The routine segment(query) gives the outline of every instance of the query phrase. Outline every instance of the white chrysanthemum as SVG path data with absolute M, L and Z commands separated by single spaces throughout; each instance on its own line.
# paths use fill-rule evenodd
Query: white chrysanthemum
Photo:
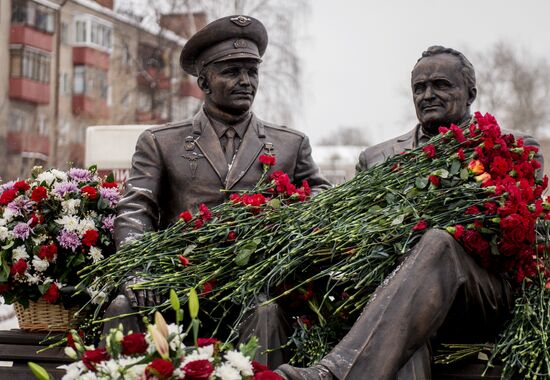
M 4 226 L 8 223 L 7 222 L 4 218 L 0 218 L 0 226 Z
M 183 349 L 186 346 L 182 343 L 182 339 L 186 336 L 183 332 L 183 326 L 179 325 L 179 330 L 177 325 L 173 323 L 172 323 L 167 326 L 169 335 L 175 334 L 173 338 L 170 342 L 169 344 L 170 348 L 172 351 L 176 351 L 179 347 Z
M 96 373 L 92 372 L 87 372 L 83 374 L 82 374 L 79 379 L 82 380 L 104 380 L 105 378 L 101 379 L 103 378 L 98 377 Z
M 239 372 L 239 370 L 233 367 L 228 363 L 222 363 L 220 366 L 215 369 L 215 376 L 219 377 L 222 380 L 241 380 L 242 378 Z
M 19 246 L 12 251 L 12 262 L 15 262 L 19 260 L 20 259 L 25 259 L 25 260 L 29 258 L 29 256 L 26 250 L 25 246 L 21 245 L 22 246 Z
M 95 224 L 93 220 L 89 218 L 85 218 L 85 219 L 80 220 L 79 225 L 77 230 L 80 235 L 84 235 L 85 232 L 89 230 L 94 230 L 96 229 Z
M 185 357 L 180 366 L 180 368 L 184 368 L 183 367 L 190 362 L 198 360 L 206 360 L 213 361 L 213 357 L 214 347 L 213 345 L 209 345 L 205 347 L 199 347 L 198 350 L 193 350 L 193 352 Z
M 41 259 L 37 256 L 35 256 L 32 261 L 32 264 L 36 271 L 39 272 L 43 272 L 48 268 L 49 264 L 48 260 L 43 260 Z
M 80 199 L 69 199 L 61 202 L 63 213 L 70 215 L 74 215 L 77 212 L 80 205 Z
M 55 169 L 51 169 L 50 172 L 59 180 L 63 182 L 68 180 L 67 172 L 66 174 L 65 172 Z
M 48 239 L 48 235 L 44 234 L 40 234 L 42 235 L 34 236 L 33 235 L 32 240 L 35 245 L 40 245 L 40 244 Z
M 27 272 L 25 272 L 25 281 L 29 284 L 34 285 L 43 283 L 43 280 L 39 274 L 31 274 Z
M 65 230 L 70 231 L 75 231 L 79 228 L 80 224 L 78 217 L 74 216 L 65 215 L 61 218 L 54 221 L 59 224 L 64 226 Z
M 95 247 L 91 247 L 89 253 L 92 259 L 93 263 L 95 263 L 99 261 L 105 257 L 102 254 L 102 250 L 99 248 Z
M 59 367 L 61 369 L 65 370 L 66 374 L 62 377 L 62 380 L 77 380 L 81 378 L 81 376 L 82 372 L 87 371 L 87 369 L 84 364 L 80 361 L 78 361 L 68 365 L 64 365 Z
M 106 378 L 114 380 L 116 379 L 125 380 L 133 380 L 137 378 L 136 371 L 129 369 L 123 372 L 123 369 L 127 366 L 133 365 L 142 358 L 121 358 L 117 360 L 112 359 L 107 361 L 103 361 L 96 366 L 97 372 L 101 374 L 102 378 Z M 142 373 L 143 369 L 140 373 Z
M 50 171 L 46 171 L 41 173 L 37 176 L 36 181 L 39 185 L 40 184 L 43 182 L 44 182 L 48 185 L 50 185 L 56 180 L 56 176 Z
M 13 210 L 9 208 L 5 208 L 4 211 L 3 215 L 3 219 L 8 223 L 12 221 L 13 219 L 18 213 Z
M 232 350 L 227 352 L 224 356 L 228 363 L 229 363 L 234 367 L 238 369 L 243 376 L 253 376 L 254 374 L 252 364 L 250 360 L 239 351 L 235 350 Z
M 0 227 L 0 241 L 4 241 L 8 239 L 10 236 L 10 232 L 7 227 L 1 226 Z

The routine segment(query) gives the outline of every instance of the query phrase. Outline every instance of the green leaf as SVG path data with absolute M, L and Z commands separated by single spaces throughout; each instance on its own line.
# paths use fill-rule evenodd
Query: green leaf
M 28 365 L 30 369 L 36 378 L 40 380 L 48 380 L 52 379 L 52 378 L 45 369 L 41 366 L 33 362 L 28 362 Z
M 239 349 L 242 354 L 250 359 L 253 359 L 257 350 L 259 347 L 258 339 L 256 336 L 252 336 L 245 345 L 244 343 L 240 344 Z
M 469 175 L 468 169 L 466 168 L 464 168 L 460 170 L 460 178 L 465 181 L 468 179 Z
M 246 266 L 249 261 L 251 256 L 255 251 L 257 247 L 258 243 L 254 240 L 245 244 L 241 247 L 239 252 L 234 259 L 235 264 L 239 266 Z
M 198 345 L 198 335 L 200 323 L 201 322 L 197 319 L 193 319 L 192 322 L 192 328 L 195 345 Z
M 188 246 L 187 246 L 183 252 L 183 256 L 185 256 L 187 257 L 197 246 L 198 245 L 192 244 Z
M 110 171 L 106 178 L 106 182 L 112 183 L 110 182 L 115 182 L 115 179 L 114 174 L 111 170 L 111 173 Z
M 3 246 L 2 245 L 2 249 L 6 250 L 10 248 L 14 245 L 14 240 L 11 240 L 9 243 Z
M 396 198 L 394 194 L 390 193 L 388 193 L 385 198 L 387 203 L 389 204 L 393 204 L 395 202 L 395 198 Z
M 383 208 L 378 205 L 373 205 L 375 206 L 371 206 L 368 210 L 368 213 L 375 213 L 382 209 Z
M 453 176 L 459 173 L 461 168 L 461 163 L 460 161 L 455 159 L 452 162 L 450 170 L 450 175 Z
M 401 225 L 403 223 L 405 216 L 405 214 L 400 214 L 402 215 L 398 215 L 396 218 L 395 217 L 391 223 L 392 226 Z
M 449 172 L 447 170 L 443 169 L 439 169 L 434 171 L 430 174 L 437 176 L 441 178 L 448 178 L 449 174 Z
M 427 187 L 429 182 L 427 178 L 425 177 L 417 177 L 415 181 L 415 184 L 418 189 L 423 189 Z
M 174 289 L 170 289 L 170 302 L 172 307 L 176 312 L 177 313 L 180 309 L 180 302 L 178 297 L 177 294 Z
M 191 288 L 189 291 L 189 297 L 188 295 L 189 304 L 189 308 L 190 316 L 192 319 L 196 319 L 198 315 L 199 309 L 199 300 L 195 288 Z
M 97 166 L 98 165 L 94 164 L 92 165 L 87 169 L 90 171 L 94 173 L 97 171 Z

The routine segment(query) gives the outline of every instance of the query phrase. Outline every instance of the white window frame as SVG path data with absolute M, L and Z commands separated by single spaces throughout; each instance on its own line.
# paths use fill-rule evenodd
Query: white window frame
M 74 18 L 75 36 L 74 46 L 82 46 L 91 47 L 111 54 L 113 43 L 113 24 L 92 15 L 79 15 Z M 79 40 L 77 24 L 82 23 L 85 25 L 84 40 Z

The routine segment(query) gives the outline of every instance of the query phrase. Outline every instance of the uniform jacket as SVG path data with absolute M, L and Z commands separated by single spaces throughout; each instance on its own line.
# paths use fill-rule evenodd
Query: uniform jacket
M 115 241 L 118 247 L 123 242 L 147 231 L 163 229 L 177 220 L 179 214 L 186 210 L 196 211 L 200 202 L 212 207 L 225 201 L 229 195 L 221 190 L 234 190 L 251 189 L 259 181 L 263 169 L 258 160 L 259 155 L 271 151 L 276 157 L 276 164 L 270 171 L 281 170 L 287 173 L 295 184 L 300 185 L 303 179 L 308 181 L 314 193 L 331 186 L 321 174 L 311 155 L 311 149 L 308 138 L 304 134 L 297 131 L 265 123 L 253 115 L 230 169 L 229 169 L 219 139 L 202 109 L 194 118 L 178 123 L 172 123 L 147 129 L 139 137 L 132 160 L 132 165 L 124 196 L 118 206 L 118 215 L 115 221 Z
M 416 148 L 418 145 L 417 137 L 420 124 L 417 124 L 414 129 L 402 135 L 365 149 L 360 154 L 358 163 L 356 167 L 357 172 L 366 170 L 377 164 L 381 163 L 390 157 L 405 151 Z M 523 137 L 525 146 L 535 146 L 540 148 L 539 144 L 533 137 L 517 132 L 502 129 L 502 134 L 508 134 L 512 133 L 516 138 Z M 535 157 L 544 167 L 544 160 L 539 149 L 539 153 Z M 543 167 L 539 172 L 541 176 L 543 172 Z

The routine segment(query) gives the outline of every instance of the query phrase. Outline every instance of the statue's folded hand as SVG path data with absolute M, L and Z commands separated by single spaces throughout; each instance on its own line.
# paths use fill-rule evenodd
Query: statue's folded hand
M 161 302 L 160 296 L 157 291 L 151 290 L 133 289 L 137 284 L 145 282 L 144 278 L 137 276 L 131 276 L 121 287 L 122 294 L 126 296 L 130 302 L 132 307 L 143 307 L 159 305 Z

